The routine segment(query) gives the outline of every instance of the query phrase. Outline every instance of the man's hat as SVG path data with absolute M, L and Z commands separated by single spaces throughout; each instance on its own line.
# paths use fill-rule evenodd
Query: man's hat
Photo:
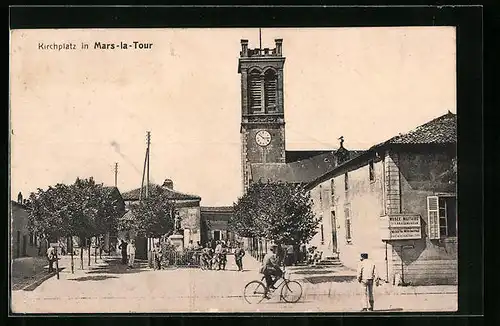
M 368 254 L 366 253 L 361 253 L 361 258 L 366 259 L 368 258 Z

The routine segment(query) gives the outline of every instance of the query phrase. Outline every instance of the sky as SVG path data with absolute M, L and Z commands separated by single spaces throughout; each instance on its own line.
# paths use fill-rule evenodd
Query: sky
M 91 29 L 85 30 L 11 30 L 10 81 L 10 133 L 11 198 L 59 183 L 73 183 L 77 177 L 94 179 L 110 186 L 114 185 L 114 164 L 118 161 L 118 187 L 122 193 L 140 187 L 146 146 L 146 132 L 151 131 L 150 182 L 162 184 L 166 178 L 173 179 L 175 190 L 201 196 L 203 206 L 231 205 L 242 192 L 240 153 L 241 87 L 237 70 L 241 39 L 248 39 L 250 48 L 259 47 L 258 29 Z M 398 27 L 394 28 L 310 28 L 262 29 L 262 46 L 274 48 L 274 38 L 283 38 L 283 54 L 286 58 L 284 70 L 284 97 L 286 150 L 338 149 L 338 138 L 343 135 L 347 149 L 366 149 L 395 135 L 406 132 L 449 111 L 456 113 L 455 29 L 451 27 Z M 95 42 L 116 43 L 135 41 L 154 44 L 149 50 L 103 50 L 93 48 Z M 75 43 L 76 50 L 39 49 L 39 43 L 50 44 L 55 43 Z M 89 49 L 81 49 L 82 42 L 90 45 Z

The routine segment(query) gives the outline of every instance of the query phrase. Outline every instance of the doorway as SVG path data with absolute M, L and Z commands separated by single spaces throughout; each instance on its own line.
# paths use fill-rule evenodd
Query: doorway
M 337 252 L 337 242 L 336 229 L 337 231 L 336 225 L 336 221 L 335 212 L 333 209 L 331 212 L 331 232 L 332 240 L 332 250 L 335 255 Z
M 28 237 L 27 235 L 23 235 L 22 248 L 22 256 L 25 257 L 27 256 L 27 249 Z
M 221 231 L 219 230 L 215 230 L 214 233 L 214 240 L 216 241 L 221 240 Z
M 20 237 L 21 237 L 20 231 L 17 231 L 16 236 L 17 236 L 16 243 L 16 258 L 19 258 L 20 256 L 20 251 L 21 241 Z

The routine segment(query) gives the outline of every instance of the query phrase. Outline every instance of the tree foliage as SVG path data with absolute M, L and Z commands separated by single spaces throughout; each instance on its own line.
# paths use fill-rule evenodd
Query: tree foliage
M 269 240 L 273 240 L 278 243 L 297 244 L 301 242 L 308 242 L 316 234 L 320 219 L 316 217 L 312 210 L 312 203 L 309 192 L 297 185 L 286 183 L 265 183 L 259 182 L 251 185 L 245 195 L 238 199 L 237 203 L 234 204 L 234 214 L 229 223 L 231 230 L 244 237 L 261 237 Z
M 139 203 L 131 205 L 131 212 L 119 220 L 119 230 L 133 231 L 137 232 L 137 234 L 149 237 L 160 237 L 173 231 L 174 227 L 174 221 L 175 207 L 173 201 L 168 197 L 168 193 L 159 187 L 151 189 L 150 195 Z
M 45 190 L 39 188 L 36 193 L 31 194 L 27 204 L 29 212 L 29 219 L 28 226 L 30 230 L 47 237 L 56 238 L 64 236 L 70 236 L 77 235 L 83 237 L 88 237 L 112 231 L 115 229 L 118 217 L 123 213 L 117 199 L 110 196 L 109 192 L 106 191 L 102 184 L 97 184 L 92 178 L 86 179 L 81 179 L 77 178 L 74 184 L 70 185 L 58 184 L 49 187 Z

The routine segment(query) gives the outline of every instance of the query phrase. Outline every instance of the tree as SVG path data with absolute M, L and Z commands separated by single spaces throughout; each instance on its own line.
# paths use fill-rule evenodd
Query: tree
M 81 268 L 83 268 L 83 241 L 89 237 L 111 231 L 121 213 L 116 201 L 110 197 L 101 184 L 96 184 L 93 178 L 83 179 L 77 178 L 74 184 L 70 185 L 58 184 L 45 190 L 38 189 L 37 193 L 32 193 L 28 201 L 29 215 L 28 227 L 32 231 L 42 235 L 48 239 L 57 239 L 61 237 L 72 237 L 76 235 L 80 237 L 81 249 Z M 70 250 L 72 256 L 74 250 Z
M 229 223 L 231 230 L 242 236 L 249 237 L 261 237 L 278 243 L 285 244 L 297 245 L 302 242 L 309 242 L 316 233 L 320 220 L 316 217 L 312 210 L 312 203 L 309 192 L 297 185 L 279 182 L 275 183 L 265 183 L 259 182 L 251 185 L 245 195 L 238 199 L 234 206 L 234 214 Z
M 161 188 L 152 188 L 148 197 L 144 199 L 139 203 L 131 205 L 131 214 L 128 214 L 119 220 L 119 229 L 128 231 L 133 230 L 139 235 L 145 236 L 151 238 L 157 238 L 172 232 L 174 228 L 174 221 L 175 207 L 173 201 L 168 197 L 166 192 Z

